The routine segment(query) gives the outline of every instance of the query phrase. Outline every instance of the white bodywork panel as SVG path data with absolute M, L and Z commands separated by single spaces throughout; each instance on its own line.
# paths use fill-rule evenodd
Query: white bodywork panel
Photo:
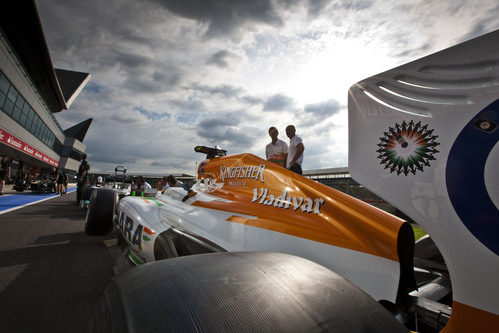
M 351 87 L 349 94 L 349 169 L 353 178 L 398 208 L 423 227 L 436 243 L 445 258 L 451 277 L 454 300 L 499 315 L 499 259 L 497 251 L 499 240 L 498 186 L 499 182 L 499 148 L 497 141 L 499 129 L 491 130 L 490 123 L 475 123 L 482 118 L 497 124 L 499 115 L 499 30 L 489 34 L 364 80 Z M 415 153 L 418 147 L 424 147 L 426 156 Z M 484 187 L 477 189 L 477 183 L 486 182 Z M 405 134 L 402 128 L 404 122 L 408 128 Z M 419 133 L 411 137 L 410 131 Z M 418 144 L 419 137 L 424 137 Z

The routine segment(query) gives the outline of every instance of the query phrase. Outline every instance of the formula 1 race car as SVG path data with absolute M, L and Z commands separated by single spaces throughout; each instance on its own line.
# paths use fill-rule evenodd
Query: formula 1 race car
M 82 192 L 82 198 L 80 202 L 80 208 L 87 209 L 89 204 L 90 198 L 95 189 L 102 188 L 111 188 L 118 193 L 119 199 L 130 194 L 131 188 L 130 184 L 126 183 L 126 168 L 123 166 L 116 166 L 115 171 L 114 180 L 112 185 L 101 184 L 89 185 L 85 186 Z
M 25 190 L 31 189 L 30 188 L 30 182 L 26 179 L 17 179 L 14 184 L 13 189 L 18 192 L 22 192 Z
M 499 30 L 359 82 L 351 87 L 349 93 L 349 172 L 354 179 L 405 213 L 430 234 L 415 244 L 413 230 L 409 223 L 345 194 L 250 154 L 228 155 L 216 148 L 197 147 L 196 151 L 206 153 L 208 158 L 199 165 L 196 184 L 192 188 L 197 194 L 182 203 L 186 193 L 182 188 L 170 188 L 151 197 L 125 197 L 120 200 L 112 189 L 97 189 L 92 194 L 85 224 L 86 232 L 91 235 L 106 235 L 115 228 L 126 245 L 128 257 L 138 266 L 114 278 L 108 286 L 95 311 L 94 329 L 104 331 L 296 331 L 371 332 L 437 332 L 444 328 L 445 332 L 487 332 L 499 327 L 499 303 L 497 299 L 499 272 L 499 195 L 497 177 L 499 166 L 499 99 Z
M 32 192 L 39 193 L 55 193 L 55 183 L 49 177 L 45 175 L 40 177 L 42 178 L 38 179 L 34 179 L 30 180 L 30 182 L 29 186 Z

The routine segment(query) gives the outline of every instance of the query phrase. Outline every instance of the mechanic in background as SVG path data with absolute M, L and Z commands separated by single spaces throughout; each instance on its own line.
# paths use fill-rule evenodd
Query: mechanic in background
M 58 195 L 59 193 L 59 187 L 58 189 L 59 181 L 59 171 L 54 167 L 52 167 L 51 170 L 50 174 L 50 178 L 52 182 L 52 187 L 54 193 L 55 191 Z
M 24 165 L 21 161 L 19 164 L 19 170 L 17 175 L 17 179 L 15 180 L 21 181 L 26 180 L 28 178 L 25 170 Z
M 287 159 L 288 151 L 288 145 L 283 141 L 277 138 L 278 134 L 278 130 L 274 127 L 270 127 L 268 131 L 270 138 L 271 136 L 271 141 L 266 147 L 266 159 L 279 165 L 285 168 Z
M 62 171 L 61 170 L 61 175 L 63 183 L 63 194 L 66 194 L 67 192 L 68 180 L 68 176 L 66 172 Z
M 163 194 L 165 190 L 165 189 L 169 187 L 169 185 L 167 181 L 168 176 L 163 176 L 160 180 L 157 185 L 157 190 Z
M 63 195 L 64 176 L 62 169 L 61 168 L 58 172 L 57 181 L 56 180 L 57 186 L 57 194 L 62 195 Z
M 137 180 L 137 184 L 138 186 L 137 190 L 140 191 L 144 191 L 146 189 L 150 189 L 152 188 L 150 184 L 146 182 L 144 177 L 143 176 L 139 176 Z
M 135 178 L 132 178 L 131 183 L 131 191 L 136 191 L 138 190 L 138 186 L 137 181 Z
M 304 147 L 302 139 L 296 135 L 296 128 L 292 125 L 288 125 L 286 128 L 286 134 L 290 140 L 288 153 L 287 160 L 287 166 L 286 166 L 289 170 L 301 175 L 302 175 L 302 169 L 301 165 L 303 161 L 303 157 Z
M 88 175 L 90 168 L 90 166 L 86 160 L 87 159 L 87 155 L 86 154 L 82 154 L 82 160 L 78 170 L 78 176 L 77 174 L 78 179 L 77 186 L 77 193 L 76 204 L 79 205 L 82 195 L 82 191 L 88 180 Z
M 10 178 L 10 168 L 11 164 L 7 156 L 4 155 L 1 160 L 0 163 L 0 195 L 3 195 L 2 190 L 3 192 L 4 185 L 6 180 Z
M 181 187 L 185 190 L 187 191 L 187 195 L 182 199 L 182 202 L 184 202 L 188 199 L 196 195 L 198 193 L 188 188 L 190 187 L 176 179 L 173 175 L 170 175 L 166 177 L 167 184 L 168 186 L 164 188 L 162 193 L 164 193 L 164 190 L 168 187 Z

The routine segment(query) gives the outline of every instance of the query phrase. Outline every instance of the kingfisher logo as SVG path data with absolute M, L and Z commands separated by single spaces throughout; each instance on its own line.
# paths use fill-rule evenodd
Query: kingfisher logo
M 264 184 L 264 175 L 265 165 L 258 166 L 250 166 L 232 167 L 228 167 L 220 166 L 220 177 L 223 182 L 226 179 L 252 179 L 259 180 Z

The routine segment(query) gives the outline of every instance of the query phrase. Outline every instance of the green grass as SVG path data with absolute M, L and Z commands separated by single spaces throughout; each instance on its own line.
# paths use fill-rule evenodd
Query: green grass
M 414 232 L 415 238 L 415 240 L 417 240 L 422 237 L 426 235 L 427 233 L 421 228 L 413 225 L 412 227 Z

